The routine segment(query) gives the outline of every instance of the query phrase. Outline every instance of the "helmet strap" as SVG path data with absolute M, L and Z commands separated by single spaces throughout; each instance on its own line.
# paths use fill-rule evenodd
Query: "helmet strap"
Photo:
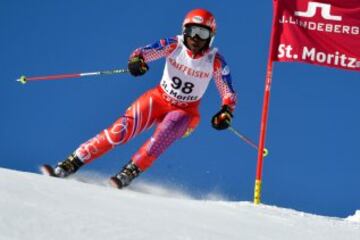
M 211 36 L 208 46 L 209 49 L 213 44 L 215 37 L 215 35 Z

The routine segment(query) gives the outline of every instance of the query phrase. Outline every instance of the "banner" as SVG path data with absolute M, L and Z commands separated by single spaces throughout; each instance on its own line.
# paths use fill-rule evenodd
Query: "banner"
M 271 61 L 290 62 L 301 62 L 322 65 L 350 70 L 360 71 L 360 0 L 273 0 L 274 8 L 274 12 L 271 53 Z

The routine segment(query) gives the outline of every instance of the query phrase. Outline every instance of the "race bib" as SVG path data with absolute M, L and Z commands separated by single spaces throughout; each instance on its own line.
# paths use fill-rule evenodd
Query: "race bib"
M 177 48 L 166 58 L 166 62 L 161 82 L 161 87 L 170 97 L 179 101 L 188 102 L 194 102 L 200 100 L 204 94 L 212 77 L 214 60 L 217 49 L 213 49 L 202 57 L 197 59 L 192 59 L 187 53 L 184 45 L 182 39 L 180 39 Z

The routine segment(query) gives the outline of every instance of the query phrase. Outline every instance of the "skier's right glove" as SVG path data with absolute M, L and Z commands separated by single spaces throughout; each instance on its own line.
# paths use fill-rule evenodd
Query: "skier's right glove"
M 139 76 L 143 75 L 147 72 L 149 68 L 145 61 L 144 60 L 142 56 L 136 56 L 132 58 L 131 58 L 128 63 L 128 68 L 131 74 L 131 75 L 135 76 Z
M 222 130 L 226 129 L 231 126 L 231 121 L 233 117 L 233 115 L 230 107 L 226 105 L 224 105 L 220 111 L 214 115 L 211 121 L 212 125 L 212 127 L 216 129 L 217 130 Z

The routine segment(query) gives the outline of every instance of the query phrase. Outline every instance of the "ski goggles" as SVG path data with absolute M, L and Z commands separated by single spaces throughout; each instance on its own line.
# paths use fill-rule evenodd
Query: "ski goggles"
M 185 27 L 184 31 L 184 35 L 188 36 L 192 38 L 194 38 L 197 34 L 199 38 L 203 40 L 207 40 L 211 37 L 211 33 L 209 29 L 207 28 L 195 25 L 191 25 L 193 26 L 189 26 Z

